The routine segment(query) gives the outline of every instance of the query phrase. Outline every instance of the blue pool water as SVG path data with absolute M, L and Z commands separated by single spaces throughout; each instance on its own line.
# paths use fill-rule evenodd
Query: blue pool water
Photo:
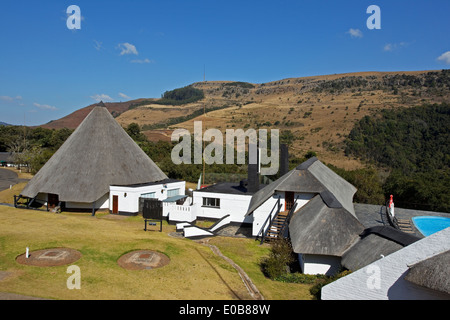
M 417 217 L 413 217 L 412 220 L 417 229 L 425 236 L 428 236 L 434 233 L 444 229 L 448 227 L 450 227 L 450 218 L 445 217 L 431 216 L 419 216 Z

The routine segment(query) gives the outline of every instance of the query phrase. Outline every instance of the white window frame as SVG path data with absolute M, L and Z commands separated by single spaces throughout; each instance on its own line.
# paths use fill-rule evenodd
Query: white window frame
M 145 198 L 149 198 L 153 199 L 156 198 L 156 192 L 147 192 L 149 193 L 144 193 L 140 195 L 140 197 Z M 152 196 L 149 196 L 150 195 Z
M 202 203 L 202 207 L 215 208 L 220 208 L 220 198 L 203 197 Z

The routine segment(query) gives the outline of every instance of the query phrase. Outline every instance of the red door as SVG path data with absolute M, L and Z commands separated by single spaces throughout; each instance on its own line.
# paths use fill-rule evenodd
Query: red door
M 115 195 L 113 197 L 113 208 L 112 213 L 114 214 L 118 214 L 118 197 L 119 196 Z

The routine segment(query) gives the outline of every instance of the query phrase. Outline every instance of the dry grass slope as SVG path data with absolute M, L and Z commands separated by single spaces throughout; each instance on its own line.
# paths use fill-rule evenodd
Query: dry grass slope
M 356 122 L 367 115 L 371 115 L 382 109 L 408 107 L 421 104 L 448 101 L 450 97 L 449 90 L 433 92 L 423 87 L 401 86 L 402 78 L 415 77 L 423 82 L 428 73 L 437 71 L 412 71 L 408 72 L 362 72 L 286 79 L 260 84 L 250 84 L 227 81 L 217 81 L 199 82 L 191 85 L 204 91 L 205 98 L 199 102 L 178 106 L 150 104 L 127 110 L 123 104 L 114 107 L 121 106 L 120 115 L 115 119 L 124 127 L 134 122 L 142 126 L 160 125 L 160 129 L 144 131 L 148 139 L 170 141 L 171 131 L 177 128 L 186 128 L 193 131 L 193 121 L 203 120 L 203 130 L 209 128 L 217 128 L 223 132 L 227 129 L 265 128 L 270 129 L 288 130 L 295 136 L 289 151 L 297 156 L 302 156 L 309 150 L 315 151 L 323 161 L 345 169 L 355 169 L 364 165 L 358 159 L 350 159 L 344 155 L 344 141 Z M 226 107 L 169 127 L 163 125 L 167 120 L 189 115 L 197 110 Z
M 90 214 L 74 213 L 53 214 L 47 212 L 18 209 L 0 206 L 0 270 L 9 276 L 0 279 L 0 292 L 5 292 L 45 298 L 70 300 L 75 299 L 99 300 L 120 299 L 179 300 L 248 300 L 252 299 L 236 270 L 227 262 L 206 246 L 194 241 L 169 235 L 176 228 L 167 224 L 163 224 L 163 232 L 151 231 L 144 232 L 142 217 L 124 217 L 120 219 L 111 219 L 111 214 L 98 214 L 92 218 Z M 216 237 L 211 242 L 243 269 L 266 299 L 310 299 L 309 286 L 278 283 L 265 278 L 259 267 L 259 260 L 269 252 L 267 245 L 259 246 L 255 240 Z M 16 257 L 24 253 L 27 246 L 32 251 L 50 248 L 62 247 L 76 249 L 83 255 L 75 264 L 81 269 L 81 290 L 68 290 L 66 284 L 69 275 L 65 272 L 68 266 L 40 267 L 22 265 L 16 262 Z M 162 253 L 170 258 L 170 263 L 163 267 L 150 270 L 128 270 L 119 266 L 117 262 L 122 255 L 135 250 L 152 250 Z

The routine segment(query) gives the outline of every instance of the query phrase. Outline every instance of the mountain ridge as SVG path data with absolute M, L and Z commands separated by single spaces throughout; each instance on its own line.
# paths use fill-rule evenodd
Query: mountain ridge
M 370 71 L 282 79 L 260 84 L 236 81 L 203 81 L 193 83 L 189 86 L 203 90 L 205 97 L 201 101 L 177 106 L 156 104 L 151 102 L 159 99 L 138 99 L 120 103 L 105 103 L 106 107 L 113 113 L 118 123 L 125 127 L 133 122 L 139 124 L 149 140 L 170 140 L 171 132 L 177 128 L 185 128 L 192 132 L 194 121 L 202 120 L 203 130 L 214 127 L 224 133 L 226 129 L 279 129 L 284 141 L 288 142 L 292 153 L 298 157 L 311 150 L 319 154 L 323 160 L 343 168 L 354 168 L 360 165 L 359 161 L 344 156 L 344 140 L 355 124 L 366 115 L 373 116 L 380 110 L 408 107 L 429 103 L 450 102 L 450 70 L 424 70 L 422 71 Z M 46 125 L 54 128 L 71 125 L 73 129 L 94 104 Z

